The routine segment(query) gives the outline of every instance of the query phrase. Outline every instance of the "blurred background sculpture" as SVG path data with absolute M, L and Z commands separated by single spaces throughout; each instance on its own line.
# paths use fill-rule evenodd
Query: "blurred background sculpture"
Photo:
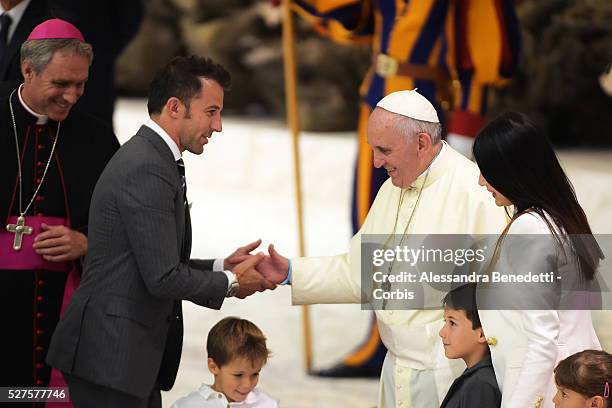
M 515 2 L 523 47 L 518 66 L 518 72 L 508 87 L 490 92 L 490 114 L 517 108 L 539 121 L 555 144 L 573 146 L 611 146 L 612 142 L 609 130 L 612 126 L 612 101 L 598 84 L 599 77 L 612 60 L 612 3 L 606 0 L 521 0 Z M 282 52 L 280 44 L 280 12 L 265 0 L 150 0 L 144 5 L 145 15 L 140 31 L 118 60 L 116 84 L 120 92 L 135 95 L 143 95 L 155 69 L 172 56 L 193 53 L 207 54 L 229 66 L 236 81 L 233 92 L 228 93 L 227 109 L 238 114 L 262 114 L 280 117 L 284 115 L 282 68 Z M 358 111 L 358 86 L 372 60 L 367 45 L 340 45 L 323 38 L 301 19 L 297 19 L 300 115 L 304 130 L 349 130 L 355 128 Z
M 560 0 L 526 0 L 519 3 L 517 11 L 521 26 L 524 51 L 519 73 L 511 86 L 497 93 L 494 104 L 496 112 L 512 109 L 521 111 L 536 119 L 556 146 L 589 147 L 612 146 L 612 100 L 599 85 L 599 78 L 612 60 L 612 2 L 605 0 L 574 1 Z
M 227 93 L 225 110 L 231 113 L 284 117 L 283 57 L 281 43 L 281 12 L 266 1 L 246 0 L 217 1 L 213 0 L 154 0 L 146 4 L 147 12 L 141 31 L 119 60 L 117 85 L 126 93 L 141 94 L 148 84 L 156 67 L 171 56 L 179 54 L 192 54 L 207 55 L 226 66 L 232 73 L 234 80 L 231 91 Z M 298 41 L 296 47 L 299 70 L 300 119 L 304 130 L 321 131 L 353 130 L 357 117 L 359 83 L 370 61 L 367 48 L 338 45 L 321 38 L 303 20 L 296 28 Z

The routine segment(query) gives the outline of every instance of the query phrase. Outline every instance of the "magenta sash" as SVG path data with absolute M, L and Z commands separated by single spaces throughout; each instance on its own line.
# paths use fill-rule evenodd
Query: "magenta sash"
M 18 252 L 13 249 L 13 245 L 15 234 L 7 231 L 4 225 L 0 233 L 0 269 L 25 270 L 34 270 L 38 269 L 62 272 L 68 272 L 71 267 L 70 262 L 51 262 L 44 260 L 42 256 L 38 255 L 32 247 L 35 237 L 42 232 L 41 224 L 44 223 L 50 225 L 68 225 L 66 218 L 54 217 L 32 216 L 25 216 L 25 225 L 33 228 L 33 233 L 29 235 L 23 235 L 22 246 Z M 7 221 L 7 224 L 16 224 L 17 220 L 17 216 L 10 216 Z
M 41 256 L 36 253 L 32 246 L 37 235 L 43 232 L 41 226 L 43 222 L 51 226 L 62 225 L 70 226 L 67 218 L 39 216 L 27 216 L 25 224 L 33 228 L 33 233 L 29 235 L 23 235 L 22 246 L 19 251 L 14 251 L 13 246 L 15 234 L 9 232 L 3 227 L 0 233 L 0 269 L 17 270 L 45 270 L 68 273 L 61 306 L 60 317 L 62 316 L 69 301 L 80 282 L 80 274 L 75 262 L 53 262 L 47 261 Z M 49 387 L 67 387 L 61 372 L 52 367 Z M 47 402 L 46 408 L 69 408 L 73 407 L 72 403 Z M 6 224 L 16 224 L 17 216 L 10 216 Z

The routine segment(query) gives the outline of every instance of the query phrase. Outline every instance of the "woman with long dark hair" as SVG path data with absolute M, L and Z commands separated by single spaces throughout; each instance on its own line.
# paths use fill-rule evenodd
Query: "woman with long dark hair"
M 497 205 L 505 207 L 511 220 L 498 239 L 491 267 L 513 273 L 524 273 L 528 269 L 555 270 L 561 280 L 543 285 L 529 284 L 524 291 L 511 293 L 519 302 L 527 296 L 525 310 L 480 310 L 483 331 L 489 339 L 493 363 L 502 394 L 502 407 L 552 407 L 551 399 L 554 394 L 553 370 L 557 362 L 578 351 L 601 348 L 594 330 L 588 305 L 576 303 L 571 294 L 580 293 L 579 288 L 589 288 L 593 286 L 596 271 L 603 254 L 593 236 L 585 214 L 578 202 L 571 184 L 560 165 L 550 142 L 539 128 L 524 114 L 511 112 L 498 117 L 481 130 L 474 143 L 473 154 L 481 172 L 479 183 L 492 193 Z M 542 292 L 529 292 L 531 287 L 545 287 L 558 294 L 561 301 L 544 305 Z M 570 293 L 565 299 L 561 292 Z

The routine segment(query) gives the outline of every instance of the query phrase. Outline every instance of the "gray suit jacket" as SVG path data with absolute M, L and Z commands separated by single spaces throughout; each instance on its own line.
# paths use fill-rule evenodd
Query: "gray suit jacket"
M 172 153 L 160 136 L 146 126 L 142 126 L 135 136 L 122 146 L 109 162 L 96 185 L 91 202 L 89 224 L 89 245 L 82 280 L 54 334 L 47 357 L 47 362 L 62 371 L 100 385 L 145 398 L 156 386 L 166 390 L 172 387 L 180 358 L 182 342 L 182 318 L 180 300 L 185 299 L 206 307 L 220 309 L 229 284 L 225 274 L 212 272 L 212 261 L 189 260 L 191 245 L 191 229 L 188 210 L 184 205 L 180 177 Z

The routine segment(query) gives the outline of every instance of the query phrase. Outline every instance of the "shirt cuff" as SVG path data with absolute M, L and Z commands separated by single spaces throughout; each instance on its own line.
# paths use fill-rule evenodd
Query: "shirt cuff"
M 215 259 L 213 263 L 212 270 L 215 272 L 219 272 L 224 271 L 224 263 L 225 259 L 223 258 L 217 258 L 219 259 Z
M 230 271 L 219 271 L 225 274 L 226 274 L 228 281 L 228 294 L 232 283 L 236 280 L 236 277 L 234 273 Z
M 290 259 L 289 262 L 289 266 L 288 270 L 287 277 L 285 280 L 280 283 L 280 285 L 290 285 L 292 280 L 292 263 Z

